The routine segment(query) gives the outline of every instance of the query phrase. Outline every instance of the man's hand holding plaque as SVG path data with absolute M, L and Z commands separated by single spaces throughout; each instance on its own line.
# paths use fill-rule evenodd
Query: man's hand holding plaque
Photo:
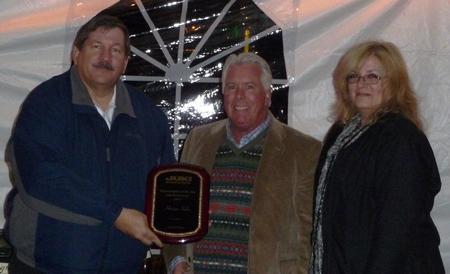
M 149 226 L 161 240 L 162 242 L 170 244 L 179 244 L 197 241 L 201 239 L 207 232 L 208 227 L 209 193 L 209 175 L 202 167 L 185 164 L 174 164 L 157 167 L 151 172 L 148 179 L 147 202 L 146 210 Z

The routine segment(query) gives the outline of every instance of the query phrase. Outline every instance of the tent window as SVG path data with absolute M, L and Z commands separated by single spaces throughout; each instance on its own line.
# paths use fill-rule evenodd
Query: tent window
M 164 109 L 169 119 L 177 152 L 191 127 L 224 118 L 221 99 L 220 84 L 220 77 L 224 61 L 229 54 L 245 51 L 255 52 L 267 60 L 271 66 L 274 78 L 273 84 L 274 90 L 271 109 L 275 116 L 283 122 L 287 122 L 288 87 L 286 77 L 281 29 L 250 0 L 192 0 L 176 1 L 156 0 L 128 1 L 123 0 L 102 12 L 121 18 L 129 28 L 132 48 L 132 52 L 124 80 L 146 93 L 153 101 Z

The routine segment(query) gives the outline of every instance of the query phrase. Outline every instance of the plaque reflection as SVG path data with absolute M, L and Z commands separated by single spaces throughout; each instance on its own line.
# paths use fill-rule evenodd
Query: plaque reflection
M 160 238 L 163 242 L 173 244 L 191 242 L 199 240 L 207 233 L 209 193 L 209 176 L 203 168 L 197 166 L 182 164 L 175 164 L 157 168 L 149 175 L 149 187 L 148 196 L 147 215 L 150 227 Z

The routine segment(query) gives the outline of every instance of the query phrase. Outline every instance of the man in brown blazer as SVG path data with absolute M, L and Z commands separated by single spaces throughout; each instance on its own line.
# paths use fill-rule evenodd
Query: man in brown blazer
M 165 245 L 163 252 L 170 273 L 271 273 L 275 274 L 300 273 L 307 273 L 310 254 L 310 235 L 312 222 L 313 176 L 321 145 L 318 141 L 277 121 L 270 112 L 272 75 L 269 66 L 265 60 L 252 53 L 242 53 L 238 55 L 231 55 L 225 63 L 222 78 L 224 106 L 228 119 L 197 127 L 192 130 L 185 141 L 181 162 L 203 166 L 211 175 L 210 214 L 210 224 L 208 232 L 204 239 L 196 243 L 176 246 Z

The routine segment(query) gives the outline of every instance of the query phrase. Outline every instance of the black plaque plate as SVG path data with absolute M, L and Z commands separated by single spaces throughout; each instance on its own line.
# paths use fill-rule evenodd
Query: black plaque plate
M 150 174 L 148 180 L 147 203 L 146 212 L 150 228 L 158 235 L 162 242 L 172 244 L 179 244 L 198 241 L 206 234 L 208 228 L 209 192 L 209 175 L 202 167 L 186 164 L 174 164 L 157 167 Z

